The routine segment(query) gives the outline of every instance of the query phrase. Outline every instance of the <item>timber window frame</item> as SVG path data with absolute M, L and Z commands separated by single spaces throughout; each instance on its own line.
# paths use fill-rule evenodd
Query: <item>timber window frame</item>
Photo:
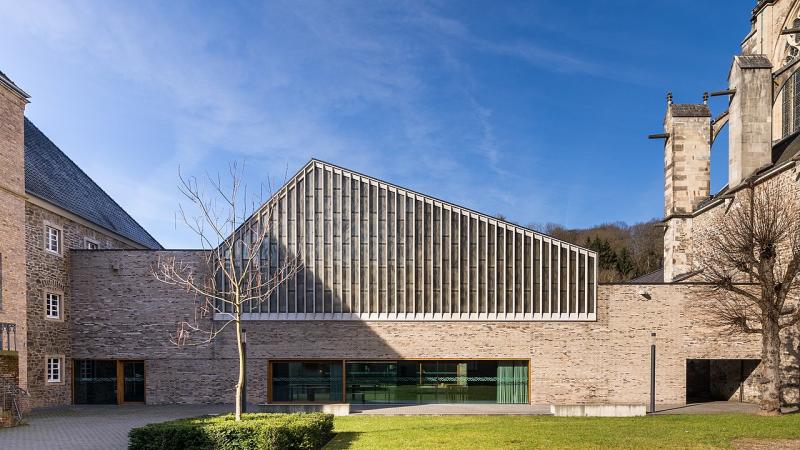
M 52 385 L 63 384 L 65 379 L 64 373 L 65 365 L 64 363 L 65 359 L 63 355 L 46 355 L 45 360 L 45 380 L 48 385 Z
M 58 292 L 46 291 L 44 295 L 44 302 L 45 318 L 48 320 L 63 320 L 63 293 Z
M 51 254 L 62 256 L 63 254 L 63 228 L 49 222 L 44 222 L 44 247 L 45 251 Z
M 99 248 L 99 242 L 96 240 L 86 237 L 84 239 L 84 249 L 89 250 L 98 250 Z

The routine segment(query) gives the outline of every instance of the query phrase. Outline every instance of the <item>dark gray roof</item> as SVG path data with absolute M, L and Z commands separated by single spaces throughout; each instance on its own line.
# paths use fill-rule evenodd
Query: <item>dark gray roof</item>
M 800 150 L 800 133 L 796 132 L 782 139 L 773 145 L 772 154 L 772 162 L 776 165 L 778 165 L 788 161 L 797 155 Z
M 661 268 L 649 273 L 633 279 L 628 281 L 627 283 L 634 284 L 645 284 L 664 283 L 664 272 L 663 268 Z
M 703 273 L 703 270 L 695 270 L 677 275 L 673 278 L 672 282 L 680 282 L 688 280 L 694 277 Z
M 772 65 L 770 61 L 766 56 L 762 55 L 741 55 L 734 57 L 739 67 L 755 69 L 760 68 L 772 68 Z
M 707 105 L 701 104 L 672 104 L 670 107 L 670 112 L 673 117 L 711 117 L 711 112 Z
M 25 117 L 24 130 L 25 162 L 25 185 L 27 193 L 42 199 L 99 226 L 151 249 L 162 249 L 161 245 L 128 214 L 29 120 Z
M 26 99 L 28 99 L 30 96 L 18 86 L 7 76 L 0 70 L 0 84 L 4 85 L 16 92 L 17 94 Z

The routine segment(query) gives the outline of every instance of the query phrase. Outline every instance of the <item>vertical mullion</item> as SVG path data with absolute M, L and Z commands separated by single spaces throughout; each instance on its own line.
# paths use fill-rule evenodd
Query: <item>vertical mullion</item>
M 488 286 L 489 286 L 488 273 L 488 265 L 489 267 L 488 259 L 489 257 L 488 252 L 489 224 L 488 220 L 484 220 L 485 225 L 484 228 L 485 231 L 483 243 L 484 257 L 484 264 L 482 269 L 484 273 L 484 290 L 483 295 L 486 306 L 485 310 L 488 317 L 489 309 Z
M 308 264 L 307 243 L 308 213 L 306 205 L 307 205 L 308 179 L 307 172 L 303 172 L 303 185 L 301 201 L 301 214 L 302 224 L 297 224 L 301 227 L 302 247 L 302 253 L 300 253 L 302 259 L 303 269 L 302 285 L 303 289 L 303 315 L 307 314 L 307 290 Z M 298 285 L 301 283 L 298 279 Z
M 337 221 L 337 213 L 336 208 L 341 206 L 341 174 L 339 177 L 339 188 L 337 192 L 336 171 L 332 167 L 330 180 L 331 188 L 331 223 L 330 227 L 331 243 L 331 274 L 333 286 L 331 288 L 331 311 L 332 315 L 342 312 L 341 301 L 341 270 L 336 271 L 336 254 L 340 255 L 339 267 L 341 267 L 341 244 L 342 240 L 341 231 L 341 213 L 338 214 L 338 224 Z M 339 311 L 336 310 L 336 298 L 339 298 Z M 339 235 L 338 243 L 336 237 L 337 231 Z
M 411 218 L 411 223 L 406 226 L 410 226 L 412 242 L 411 243 L 411 252 L 410 250 L 412 264 L 411 277 L 411 282 L 412 286 L 411 293 L 412 316 L 416 318 L 416 281 L 416 242 L 417 238 L 416 233 L 416 195 L 413 193 L 410 197 L 412 201 Z
M 434 301 L 436 301 L 434 294 L 434 260 L 435 220 L 434 202 L 430 200 L 430 216 L 424 215 L 430 223 L 430 239 L 429 252 L 430 258 L 429 266 L 430 286 L 429 290 L 430 298 L 430 309 L 429 313 L 433 315 L 436 309 L 434 306 Z M 425 205 L 423 205 L 423 214 L 425 210 Z M 428 264 L 428 260 L 426 257 L 426 264 Z M 426 300 L 425 305 L 429 304 Z
M 384 219 L 383 224 L 384 249 L 383 254 L 382 285 L 384 294 L 384 298 L 379 298 L 379 312 L 384 313 L 388 315 L 390 308 L 388 304 L 389 300 L 389 294 L 388 281 L 389 269 L 388 258 L 389 248 L 388 231 L 389 227 L 388 220 L 388 211 L 389 193 L 388 186 L 386 186 L 383 207 L 383 215 Z M 378 191 L 378 199 L 380 200 L 381 194 L 381 188 L 379 184 Z M 378 203 L 378 212 L 380 215 L 380 201 Z M 382 307 L 385 301 L 385 310 L 381 311 Z M 379 251 L 380 249 L 380 241 L 379 243 Z M 378 255 L 380 258 L 380 250 Z
M 398 215 L 400 214 L 400 210 L 397 206 L 398 202 L 397 199 L 398 195 L 397 188 L 394 191 L 394 220 L 392 220 L 392 234 L 394 237 L 394 242 L 391 244 L 394 245 L 394 266 L 391 275 L 393 281 L 392 284 L 392 288 L 394 291 L 392 294 L 394 316 L 396 317 L 401 312 L 397 307 L 397 298 L 400 291 L 397 286 L 397 273 L 400 261 L 400 256 L 397 251 L 399 240 L 400 239 L 397 235 L 397 225 Z M 389 201 L 389 193 L 387 187 L 386 198 L 387 208 Z
M 503 267 L 500 273 L 502 277 L 503 283 L 503 295 L 504 317 L 508 317 L 508 278 L 507 274 L 508 258 L 508 242 L 507 229 L 504 223 L 503 226 L 503 243 L 502 247 L 503 253 Z
M 547 290 L 547 299 L 544 298 L 544 282 L 545 284 L 544 275 L 545 277 L 544 268 L 544 240 L 543 238 L 539 247 L 539 306 L 542 313 L 542 317 L 544 317 L 544 302 L 547 301 L 547 314 L 550 315 L 550 275 L 549 277 L 550 269 L 550 263 L 547 264 L 547 275 L 548 273 L 547 281 L 548 285 Z M 551 255 L 547 255 L 548 259 Z
M 456 284 L 457 293 L 455 303 L 457 307 L 457 313 L 460 318 L 461 314 L 461 289 L 462 284 L 461 257 L 462 248 L 461 248 L 463 244 L 461 240 L 461 219 L 462 213 L 459 209 L 458 214 L 457 226 L 458 228 L 456 235 L 458 239 L 454 242 L 457 242 L 457 269 L 456 273 L 458 276 L 458 281 Z
M 357 289 L 354 290 L 354 294 L 358 294 L 353 299 L 353 303 L 350 307 L 362 318 L 361 302 L 362 303 L 361 256 L 361 182 L 360 177 L 354 177 L 351 181 L 352 186 L 357 186 L 357 190 L 356 195 L 351 194 L 355 208 L 353 208 L 354 219 L 356 234 L 356 239 L 355 244 L 357 247 L 354 253 L 356 260 L 353 266 L 353 272 L 357 281 Z
M 572 248 L 569 244 L 567 247 L 566 270 L 566 286 L 565 290 L 566 294 L 566 298 L 567 312 L 570 316 L 572 313 L 570 290 L 570 280 L 571 282 L 570 275 L 571 274 L 570 257 L 572 252 Z
M 588 251 L 585 256 L 584 271 L 584 307 L 584 311 L 588 312 L 588 266 L 589 264 Z M 596 298 L 595 301 L 596 303 Z
M 317 207 L 317 180 L 316 163 L 312 167 L 311 175 L 313 180 L 311 202 L 312 209 L 311 214 L 311 223 L 312 223 L 310 240 L 312 251 L 312 263 L 314 268 L 313 272 L 312 287 L 312 313 L 316 315 L 316 279 L 319 277 L 317 263 L 316 264 L 317 258 L 318 247 L 316 239 L 317 235 L 316 211 Z
M 329 197 L 323 196 L 325 205 L 323 208 L 323 223 L 326 229 L 329 242 L 324 243 L 326 250 L 323 264 L 325 267 L 325 279 L 326 283 L 323 286 L 323 302 L 325 302 L 325 295 L 326 287 L 329 286 L 331 294 L 330 299 L 331 315 L 335 314 L 335 300 L 334 302 L 336 280 L 334 278 L 334 271 L 333 267 L 334 261 L 334 253 L 335 241 L 333 229 L 334 217 L 334 180 L 335 174 L 333 168 L 325 167 L 323 173 L 330 173 L 325 184 L 323 191 L 327 190 Z M 329 213 L 329 220 L 324 216 Z M 323 303 L 323 312 L 326 306 Z M 323 231 L 323 236 L 327 234 Z
M 277 257 L 278 266 L 278 270 L 282 269 L 284 260 L 287 260 L 289 244 L 288 229 L 289 192 L 288 186 L 282 195 L 279 195 L 278 202 L 284 206 L 280 209 L 279 222 L 278 259 Z M 281 314 L 281 300 L 283 300 L 284 306 L 283 313 L 288 312 L 288 285 L 281 283 L 278 293 L 278 306 L 275 313 Z M 286 237 L 284 241 L 284 233 Z
M 530 305 L 531 317 L 532 319 L 535 315 L 536 308 L 535 307 L 536 298 L 535 289 L 535 284 L 536 279 L 535 274 L 535 263 L 536 259 L 535 255 L 536 243 L 536 235 L 532 233 L 531 237 L 530 260 L 530 265 L 531 269 L 528 275 L 530 278 L 530 290 L 531 294 L 530 299 Z
M 498 240 L 497 238 L 499 223 L 495 221 L 495 225 L 493 236 L 493 243 L 494 249 L 493 253 L 494 263 L 494 270 L 492 275 L 493 277 L 493 291 L 494 313 L 495 318 L 499 318 L 498 307 L 498 297 L 497 286 L 499 267 Z M 488 236 L 488 227 L 487 229 L 487 238 Z
M 470 262 L 470 253 L 472 237 L 472 220 L 471 215 L 468 211 L 466 215 L 467 221 L 467 268 L 466 272 L 467 280 L 466 286 L 467 292 L 467 308 L 466 312 L 468 318 L 472 312 L 470 301 L 470 295 L 472 292 L 472 287 L 469 282 L 472 281 L 472 274 L 470 269 L 472 266 Z
M 512 291 L 511 303 L 512 307 L 512 315 L 516 315 L 516 297 L 517 293 L 516 284 L 516 240 L 517 234 L 515 229 L 512 229 L 512 239 L 511 246 L 512 250 L 511 265 L 510 263 L 512 279 L 510 284 Z
M 560 317 L 562 313 L 561 308 L 561 285 L 560 287 L 561 281 L 561 244 L 562 243 L 558 242 L 557 253 L 558 258 L 557 259 L 557 268 L 556 289 L 557 295 L 556 300 L 558 307 L 558 314 Z
M 444 313 L 443 309 L 444 297 L 444 269 L 445 271 L 443 254 L 444 250 L 444 214 L 445 210 L 443 204 L 439 204 L 439 219 L 439 270 L 439 306 L 438 311 L 442 317 Z

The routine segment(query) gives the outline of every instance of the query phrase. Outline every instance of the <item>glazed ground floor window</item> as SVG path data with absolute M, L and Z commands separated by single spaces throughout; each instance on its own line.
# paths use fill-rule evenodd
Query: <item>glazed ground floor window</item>
M 271 365 L 271 396 L 273 402 L 341 402 L 343 398 L 342 361 L 291 361 L 289 362 L 276 362 Z
M 271 402 L 339 402 L 373 404 L 477 403 L 529 403 L 529 362 L 524 360 L 401 360 L 339 361 L 296 361 L 274 362 L 270 365 L 271 387 Z
M 108 404 L 145 403 L 145 365 L 143 361 L 114 360 L 74 360 L 73 380 L 74 404 Z

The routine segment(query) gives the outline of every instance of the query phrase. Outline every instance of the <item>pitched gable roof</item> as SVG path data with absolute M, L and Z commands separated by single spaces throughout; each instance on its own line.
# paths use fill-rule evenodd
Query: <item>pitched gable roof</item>
M 497 224 L 509 230 L 513 230 L 517 232 L 540 237 L 553 242 L 559 242 L 566 246 L 576 248 L 596 256 L 596 252 L 583 246 L 570 243 L 536 230 L 462 206 L 407 188 L 327 162 L 313 158 L 303 166 L 291 177 L 264 203 L 263 208 L 286 196 L 288 192 L 299 180 L 304 178 L 308 172 L 317 169 L 341 174 L 346 177 L 363 182 L 371 183 L 376 186 L 383 187 L 399 193 L 403 193 L 432 204 L 439 204 L 451 211 L 455 211 L 472 216 L 481 220 Z M 253 216 L 260 213 L 256 212 Z
M 25 170 L 25 187 L 27 193 L 46 201 L 103 228 L 151 249 L 159 249 L 164 248 L 48 138 L 29 120 L 25 117 L 24 126 Z

